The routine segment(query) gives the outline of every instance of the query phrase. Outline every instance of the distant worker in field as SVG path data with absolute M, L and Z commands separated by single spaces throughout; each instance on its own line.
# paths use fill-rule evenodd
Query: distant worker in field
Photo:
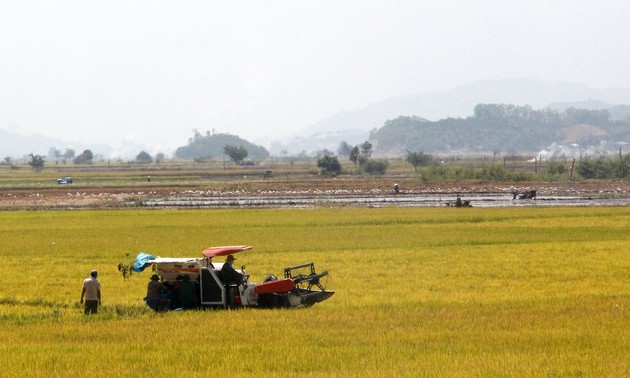
M 463 207 L 463 202 L 461 198 L 458 193 L 456 198 L 455 205 L 455 207 Z
M 97 279 L 98 273 L 95 269 L 90 272 L 90 277 L 84 280 L 82 290 L 80 302 L 83 305 L 85 297 L 85 304 L 84 313 L 85 315 L 92 314 L 96 314 L 101 303 L 101 284 Z
M 396 182 L 394 185 L 394 192 L 397 194 L 399 194 L 400 189 L 398 184 Z
M 159 277 L 157 274 L 153 274 L 147 288 L 147 294 L 145 300 L 148 306 L 152 309 L 158 312 L 164 311 L 169 309 L 170 305 L 170 300 L 166 297 L 169 291 L 168 287 L 159 281 Z
M 237 284 L 241 284 L 243 280 L 243 275 L 235 270 L 233 266 L 233 262 L 237 259 L 232 255 L 228 255 L 225 262 L 222 267 L 221 271 L 221 275 L 224 285 Z

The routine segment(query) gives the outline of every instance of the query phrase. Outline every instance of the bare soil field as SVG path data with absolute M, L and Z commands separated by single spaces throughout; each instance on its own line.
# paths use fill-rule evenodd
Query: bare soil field
M 429 205 L 440 206 L 446 205 L 458 195 L 474 199 L 481 196 L 493 196 L 510 200 L 513 192 L 536 190 L 539 199 L 552 198 L 598 199 L 605 205 L 607 200 L 613 201 L 609 205 L 625 205 L 629 198 L 630 182 L 620 181 L 517 182 L 424 182 L 414 177 L 371 177 L 353 176 L 333 178 L 324 178 L 320 176 L 295 178 L 287 176 L 264 180 L 243 178 L 235 180 L 201 180 L 197 183 L 175 184 L 161 184 L 159 180 L 129 185 L 100 186 L 73 184 L 39 187 L 0 188 L 0 210 L 32 209 L 36 210 L 57 209 L 141 207 L 148 205 L 152 207 L 193 207 L 218 207 L 283 206 L 299 204 L 301 200 L 309 199 L 308 204 L 326 202 L 335 203 L 334 198 L 346 198 L 339 206 L 353 204 L 352 198 L 369 199 L 375 201 L 386 200 L 389 206 L 403 205 L 412 196 L 427 196 L 433 198 Z M 399 185 L 399 193 L 394 192 L 394 183 Z M 357 201 L 360 206 L 370 202 Z

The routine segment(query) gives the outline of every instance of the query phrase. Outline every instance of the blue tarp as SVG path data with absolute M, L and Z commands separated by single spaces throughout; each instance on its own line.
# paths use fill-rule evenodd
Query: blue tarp
M 152 265 L 147 261 L 156 259 L 155 258 L 155 257 L 144 252 L 139 252 L 139 253 L 136 257 L 135 262 L 132 268 L 133 272 L 142 272 L 147 266 Z

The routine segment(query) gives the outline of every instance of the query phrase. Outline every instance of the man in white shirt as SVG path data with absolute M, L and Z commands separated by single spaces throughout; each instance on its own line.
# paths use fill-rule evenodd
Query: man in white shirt
M 84 314 L 87 315 L 91 313 L 96 314 L 98 309 L 101 303 L 101 287 L 100 283 L 97 279 L 98 273 L 96 270 L 91 270 L 90 277 L 84 280 L 83 285 L 80 302 L 83 303 L 85 298 L 85 307 Z

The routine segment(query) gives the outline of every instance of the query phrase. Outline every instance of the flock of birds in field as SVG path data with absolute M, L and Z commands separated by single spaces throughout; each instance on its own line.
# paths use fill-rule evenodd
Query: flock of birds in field
M 243 190 L 194 190 L 172 191 L 167 196 L 174 197 L 215 197 L 228 196 L 232 197 L 245 196 L 346 196 L 384 195 L 393 194 L 393 191 L 389 191 L 378 188 L 370 189 L 331 189 L 277 190 L 259 190 L 253 191 Z M 397 194 L 442 194 L 449 195 L 471 193 L 481 194 L 496 193 L 503 193 L 510 194 L 515 192 L 522 192 L 530 190 L 530 188 L 518 188 L 513 187 L 494 187 L 490 188 L 484 187 L 440 187 L 427 189 L 421 188 L 402 190 Z M 111 197 L 130 197 L 134 196 L 147 197 L 161 195 L 155 191 L 134 191 L 119 193 L 101 192 L 97 193 L 79 192 L 67 192 L 65 197 L 92 197 L 96 198 Z M 554 186 L 538 187 L 537 192 L 552 195 L 592 195 L 593 193 L 583 189 L 571 187 L 561 188 Z M 599 189 L 596 194 L 615 194 L 626 195 L 628 190 L 618 187 L 613 189 Z M 43 198 L 46 196 L 38 192 L 30 192 L 25 194 L 29 198 Z M 3 197 L 18 198 L 19 194 L 3 193 Z

